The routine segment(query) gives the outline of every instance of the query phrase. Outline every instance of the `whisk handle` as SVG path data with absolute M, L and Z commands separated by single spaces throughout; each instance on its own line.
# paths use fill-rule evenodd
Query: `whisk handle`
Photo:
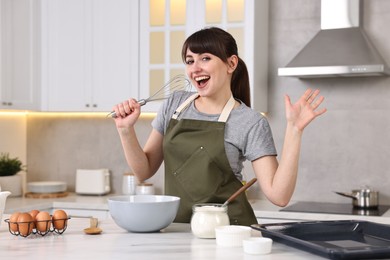
M 116 111 L 112 111 L 105 117 L 109 117 L 116 118 L 117 116 L 115 112 Z M 147 102 L 145 99 L 141 99 L 136 102 L 140 104 L 140 106 L 141 106 L 145 105 Z
M 136 102 L 140 104 L 140 106 L 141 106 L 145 105 L 147 102 L 145 99 L 141 99 Z

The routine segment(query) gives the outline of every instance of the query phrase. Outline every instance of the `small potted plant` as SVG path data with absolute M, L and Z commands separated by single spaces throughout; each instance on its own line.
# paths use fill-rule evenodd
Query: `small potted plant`
M 6 190 L 12 192 L 11 196 L 21 196 L 23 193 L 24 184 L 23 183 L 25 180 L 25 175 L 19 174 L 18 173 L 25 170 L 25 166 L 23 166 L 22 161 L 17 158 L 10 158 L 9 153 L 0 153 L 0 184 L 1 190 L 6 191 Z

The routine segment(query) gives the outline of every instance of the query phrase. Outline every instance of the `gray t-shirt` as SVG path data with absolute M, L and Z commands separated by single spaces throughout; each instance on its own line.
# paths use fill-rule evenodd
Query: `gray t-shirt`
M 240 106 L 232 110 L 225 126 L 225 146 L 226 154 L 232 169 L 238 179 L 242 181 L 242 176 L 241 172 L 243 168 L 243 162 L 246 160 L 252 161 L 264 156 L 270 155 L 275 156 L 277 155 L 271 130 L 267 119 L 259 113 L 253 110 L 240 101 Z M 194 92 L 177 91 L 168 99 L 164 102 L 156 117 L 152 122 L 152 127 L 164 135 L 170 120 L 177 107 L 181 105 Z M 219 115 L 201 113 L 195 107 L 194 102 L 192 102 L 187 109 L 181 112 L 178 119 L 191 119 L 209 121 L 218 121 Z

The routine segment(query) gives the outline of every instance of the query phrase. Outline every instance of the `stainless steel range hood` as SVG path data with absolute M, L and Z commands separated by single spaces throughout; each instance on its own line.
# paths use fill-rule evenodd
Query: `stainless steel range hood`
M 378 76 L 390 75 L 390 70 L 381 56 L 364 32 L 361 26 L 362 4 L 360 0 L 321 0 L 321 30 L 314 37 L 293 59 L 286 67 L 278 69 L 278 76 L 290 76 L 302 78 L 331 77 Z

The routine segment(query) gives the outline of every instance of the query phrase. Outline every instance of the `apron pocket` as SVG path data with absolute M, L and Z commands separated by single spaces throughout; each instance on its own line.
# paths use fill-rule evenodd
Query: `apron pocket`
M 184 191 L 190 196 L 192 200 L 196 202 L 215 194 L 218 189 L 222 184 L 224 180 L 223 173 L 217 165 L 212 159 L 209 155 L 204 147 L 199 147 L 185 162 L 174 174 L 177 180 L 181 185 Z

